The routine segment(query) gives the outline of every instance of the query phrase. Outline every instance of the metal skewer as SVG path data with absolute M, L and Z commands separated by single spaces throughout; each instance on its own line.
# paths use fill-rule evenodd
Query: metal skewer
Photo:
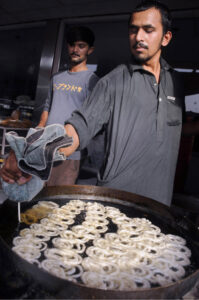
M 20 217 L 21 213 L 21 206 L 19 201 L 18 204 L 18 221 L 20 224 L 21 220 L 21 215 Z

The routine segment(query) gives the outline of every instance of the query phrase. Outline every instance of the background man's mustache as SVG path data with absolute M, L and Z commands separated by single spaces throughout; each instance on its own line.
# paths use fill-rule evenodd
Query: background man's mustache
M 73 52 L 69 55 L 74 55 L 78 57 L 80 56 L 80 55 L 74 52 Z
M 133 48 L 135 48 L 135 49 L 139 47 L 146 49 L 148 49 L 148 46 L 141 42 L 139 42 L 135 44 Z

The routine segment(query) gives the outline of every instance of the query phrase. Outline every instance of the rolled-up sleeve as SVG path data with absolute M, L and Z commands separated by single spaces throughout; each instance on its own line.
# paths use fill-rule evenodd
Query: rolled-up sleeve
M 83 107 L 79 110 L 73 112 L 72 117 L 65 122 L 65 124 L 71 124 L 76 130 L 78 134 L 80 143 L 80 149 L 85 148 L 93 137 L 98 133 L 104 124 L 107 124 L 110 117 L 111 111 L 111 104 L 110 89 L 108 81 L 104 78 L 99 80 L 92 92 L 90 96 L 85 100 Z

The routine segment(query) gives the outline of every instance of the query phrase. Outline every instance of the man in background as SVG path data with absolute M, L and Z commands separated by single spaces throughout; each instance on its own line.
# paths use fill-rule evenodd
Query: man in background
M 40 121 L 37 127 L 43 127 L 52 124 L 60 124 L 64 125 L 65 120 L 69 118 L 74 110 L 80 109 L 85 100 L 89 95 L 92 89 L 97 82 L 98 78 L 92 71 L 88 70 L 87 63 L 88 56 L 94 51 L 94 42 L 95 38 L 93 32 L 87 27 L 80 26 L 71 28 L 67 33 L 67 45 L 69 61 L 68 69 L 66 71 L 55 74 L 51 80 L 48 96 L 45 102 Z M 81 155 L 81 151 L 77 151 L 68 157 L 66 161 L 60 162 L 56 162 L 51 172 L 51 175 L 47 183 L 48 186 L 75 184 L 79 172 Z

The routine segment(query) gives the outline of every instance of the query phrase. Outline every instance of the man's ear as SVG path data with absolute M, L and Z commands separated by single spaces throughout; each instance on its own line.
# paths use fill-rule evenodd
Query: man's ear
M 162 41 L 162 46 L 164 47 L 168 45 L 172 38 L 172 32 L 171 31 L 167 31 L 164 35 Z
M 93 47 L 89 47 L 88 54 L 89 55 L 94 51 L 94 47 L 92 46 Z

